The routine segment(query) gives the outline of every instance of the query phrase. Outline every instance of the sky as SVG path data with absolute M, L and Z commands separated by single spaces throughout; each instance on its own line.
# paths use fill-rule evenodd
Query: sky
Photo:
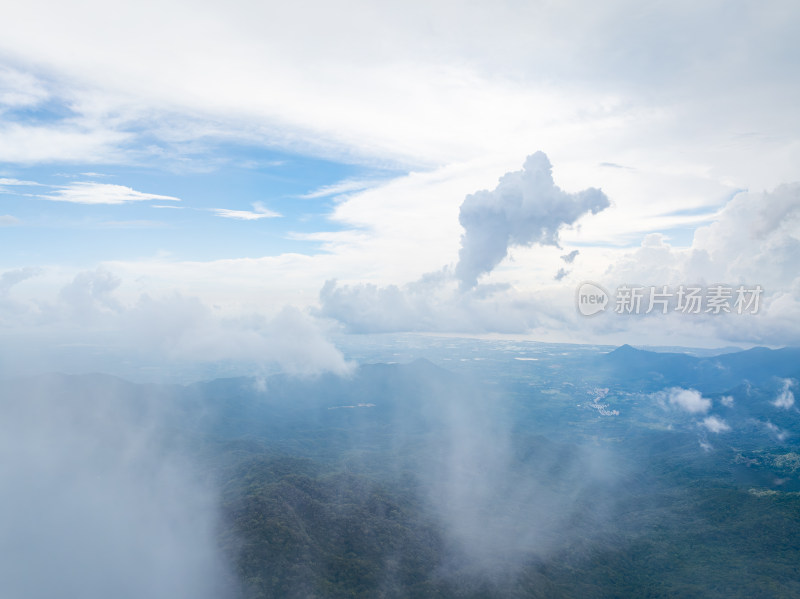
M 47 366 L 85 370 L 99 357 L 132 360 L 250 361 L 299 372 L 349 368 L 333 339 L 336 335 L 401 332 L 493 336 L 564 342 L 712 347 L 800 345 L 800 112 L 799 8 L 795 2 L 402 2 L 194 2 L 60 3 L 34 0 L 7 7 L 0 25 L 0 355 L 7 365 L 36 355 Z M 679 287 L 730 289 L 730 312 L 691 314 L 674 309 Z M 672 295 L 669 313 L 616 312 L 621 286 L 665 290 Z M 578 310 L 579 287 L 588 280 L 607 294 L 606 308 L 590 318 Z M 736 313 L 736 289 L 761 289 L 757 309 Z

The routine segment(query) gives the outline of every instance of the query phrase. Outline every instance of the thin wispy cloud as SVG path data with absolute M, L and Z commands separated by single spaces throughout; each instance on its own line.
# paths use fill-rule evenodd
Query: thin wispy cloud
M 0 215 L 0 226 L 12 226 L 20 224 L 21 221 L 17 218 L 11 215 Z
M 212 210 L 216 215 L 225 218 L 240 220 L 247 220 L 247 221 L 281 217 L 282 215 L 265 207 L 262 203 L 257 202 L 253 204 L 253 211 L 218 208 Z
M 60 188 L 50 194 L 37 196 L 38 198 L 47 200 L 92 205 L 119 205 L 134 202 L 157 200 L 162 201 L 182 201 L 177 197 L 154 194 L 138 191 L 126 186 L 92 182 L 76 182 Z
M 360 191 L 376 185 L 381 182 L 377 180 L 360 180 L 348 179 L 329 185 L 322 186 L 299 197 L 306 199 L 316 199 L 326 197 L 339 195 L 351 192 Z
M 16 179 L 14 178 L 0 178 L 0 186 L 42 186 L 42 184 L 36 182 Z

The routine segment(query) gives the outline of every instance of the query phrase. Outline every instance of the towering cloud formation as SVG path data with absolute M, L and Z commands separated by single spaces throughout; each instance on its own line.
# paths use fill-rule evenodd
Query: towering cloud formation
M 514 245 L 529 246 L 535 243 L 558 246 L 560 228 L 571 224 L 588 212 L 595 214 L 609 206 L 608 198 L 598 188 L 589 188 L 577 193 L 567 193 L 554 184 L 550 161 L 543 152 L 537 152 L 527 158 L 521 171 L 510 172 L 503 176 L 494 191 L 483 190 L 467 196 L 461 207 L 459 219 L 466 232 L 462 236 L 456 275 L 463 290 L 475 287 L 479 276 L 494 269 L 507 254 L 509 247 Z

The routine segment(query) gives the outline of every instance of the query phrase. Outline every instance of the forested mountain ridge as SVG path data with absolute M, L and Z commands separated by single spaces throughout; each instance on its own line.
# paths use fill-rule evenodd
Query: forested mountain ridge
M 493 364 L 494 378 L 453 372 L 424 359 L 406 364 L 364 364 L 348 376 L 233 378 L 185 385 L 139 385 L 103 375 L 51 375 L 6 381 L 0 393 L 6 438 L 32 442 L 9 477 L 22 498 L 5 506 L 19 513 L 69 465 L 80 484 L 57 514 L 91 514 L 72 505 L 109 492 L 108 483 L 145 503 L 154 496 L 170 509 L 163 521 L 205 513 L 224 591 L 229 597 L 791 597 L 800 595 L 796 566 L 800 561 L 800 424 L 793 394 L 797 350 L 754 350 L 708 358 L 640 351 L 626 346 L 587 360 L 564 354 L 540 362 Z M 122 496 L 105 515 L 110 524 L 137 509 Z M 208 500 L 202 509 L 187 499 L 198 494 Z M 147 527 L 139 527 L 137 539 L 147 545 Z

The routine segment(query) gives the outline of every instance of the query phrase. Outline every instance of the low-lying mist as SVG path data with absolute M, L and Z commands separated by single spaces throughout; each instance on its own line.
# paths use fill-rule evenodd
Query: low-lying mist
M 545 424 L 534 420 L 519 422 L 507 394 L 468 376 L 454 374 L 423 360 L 408 364 L 364 365 L 348 378 L 327 375 L 317 379 L 291 379 L 274 377 L 256 382 L 228 381 L 227 406 L 208 415 L 228 436 L 258 440 L 280 453 L 310 458 L 324 465 L 327 472 L 361 476 L 360 493 L 388 487 L 394 494 L 413 493 L 418 516 L 435 527 L 441 547 L 433 576 L 446 581 L 469 577 L 491 584 L 512 577 L 532 561 L 546 560 L 595 539 L 612 513 L 624 473 L 611 449 L 601 444 L 555 442 L 542 435 Z M 320 509 L 309 482 L 285 481 L 295 486 L 293 492 L 276 500 L 290 503 L 292 514 L 312 513 Z M 217 384 L 196 402 L 204 405 L 227 394 Z M 356 484 L 347 476 L 341 484 Z
M 208 479 L 168 433 L 166 411 L 143 389 L 101 376 L 67 381 L 67 377 L 52 376 L 6 383 L 0 399 L 0 479 L 3 489 L 0 500 L 0 596 L 10 598 L 82 597 L 88 599 L 119 597 L 164 599 L 228 597 L 234 595 L 233 581 L 216 544 L 218 520 L 217 493 Z
M 527 566 L 581 550 L 600 534 L 613 509 L 622 474 L 606 445 L 554 442 L 541 434 L 543 422 L 519 420 L 506 394 L 464 374 L 456 375 L 424 361 L 400 365 L 364 365 L 350 375 L 292 376 L 222 379 L 187 386 L 139 385 L 100 375 L 70 376 L 54 375 L 8 381 L 0 395 L 0 430 L 3 459 L 0 476 L 6 490 L 0 499 L 0 545 L 7 557 L 0 568 L 0 597 L 48 597 L 55 596 L 184 598 L 346 596 L 354 584 L 395 597 L 406 587 L 423 594 L 470 582 L 499 592 Z M 413 587 L 420 579 L 433 586 Z
M 610 515 L 622 473 L 609 448 L 600 446 L 557 443 L 541 436 L 542 424 L 534 421 L 523 423 L 523 431 L 514 431 L 515 425 L 507 398 L 502 392 L 490 390 L 470 378 L 442 387 L 438 372 L 421 385 L 435 391 L 427 399 L 423 412 L 433 433 L 425 443 L 424 458 L 419 461 L 417 471 L 426 502 L 442 526 L 449 551 L 443 573 L 493 581 L 506 579 L 531 561 L 547 559 L 596 535 L 603 521 Z

